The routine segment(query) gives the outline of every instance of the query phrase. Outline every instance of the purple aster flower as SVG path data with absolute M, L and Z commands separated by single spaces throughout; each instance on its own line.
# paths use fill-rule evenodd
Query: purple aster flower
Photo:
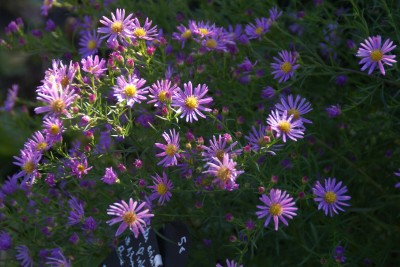
M 8 91 L 6 100 L 4 102 L 2 107 L 0 107 L 0 111 L 5 111 L 10 113 L 13 109 L 16 101 L 19 88 L 20 87 L 16 84 L 14 84 Z
M 84 213 L 83 205 L 76 197 L 72 196 L 68 203 L 71 209 L 70 213 L 69 213 L 67 225 L 71 225 L 69 226 L 75 225 L 83 221 L 85 217 L 85 211 Z
M 46 21 L 46 25 L 45 30 L 49 32 L 51 32 L 55 31 L 56 27 L 56 26 L 53 20 L 49 19 Z
M 273 69 L 272 74 L 274 75 L 274 79 L 279 79 L 279 83 L 287 81 L 290 78 L 294 75 L 294 71 L 301 65 L 296 64 L 296 58 L 292 53 L 291 51 L 282 50 L 282 51 L 278 53 L 280 57 L 281 58 L 274 57 L 275 63 L 271 63 L 271 68 Z
M 220 189 L 224 189 L 230 191 L 237 189 L 240 186 L 235 182 L 237 177 L 245 171 L 237 170 L 236 167 L 237 163 L 232 160 L 227 153 L 225 153 L 222 160 L 220 160 L 216 157 L 213 158 L 213 162 L 207 162 L 208 170 L 202 173 L 208 173 L 216 177 L 213 181 Z
M 348 80 L 348 76 L 343 74 L 342 75 L 338 75 L 335 79 L 335 83 L 340 86 L 342 86 L 346 85 L 346 84 Z
M 100 60 L 98 56 L 97 55 L 93 57 L 92 55 L 86 57 L 86 59 L 82 59 L 81 62 L 83 71 L 87 72 L 94 75 L 97 78 L 104 74 L 105 71 L 107 70 L 106 65 L 106 61 L 103 59 Z
M 386 55 L 386 53 L 390 52 L 396 47 L 390 39 L 386 40 L 382 46 L 381 35 L 366 38 L 360 45 L 361 46 L 358 50 L 356 56 L 362 58 L 358 64 L 362 65 L 361 72 L 369 68 L 368 74 L 370 75 L 375 69 L 378 66 L 381 73 L 385 76 L 385 70 L 383 64 L 390 66 L 392 66 L 392 64 L 397 62 L 395 59 L 397 55 Z
M 268 32 L 269 32 L 270 24 L 269 20 L 265 18 L 258 19 L 260 18 L 256 18 L 255 23 L 256 24 L 250 23 L 245 27 L 245 31 L 249 39 L 256 39 L 261 40 L 262 35 L 263 35 Z
M 150 213 L 148 209 L 142 209 L 146 204 L 146 202 L 139 203 L 130 198 L 128 205 L 123 199 L 120 203 L 115 203 L 109 206 L 109 209 L 107 209 L 107 214 L 113 216 L 118 216 L 106 222 L 110 225 L 117 223 L 122 222 L 119 227 L 115 235 L 118 236 L 128 228 L 134 233 L 135 238 L 137 238 L 139 234 L 139 230 L 143 234 L 147 225 L 145 220 L 155 215 Z
M 268 86 L 264 88 L 261 93 L 261 98 L 266 99 L 270 99 L 274 97 L 275 95 L 275 91 L 273 87 L 269 86 Z
M 282 11 L 277 9 L 279 8 L 276 6 L 275 6 L 270 9 L 269 10 L 269 18 L 268 20 L 270 24 L 271 24 L 276 21 L 277 21 L 278 18 L 282 15 Z
M 148 93 L 148 87 L 141 88 L 146 82 L 146 80 L 139 78 L 134 74 L 128 76 L 128 80 L 126 80 L 124 76 L 117 77 L 117 85 L 113 86 L 114 91 L 114 95 L 118 100 L 120 102 L 126 101 L 126 105 L 132 107 L 136 102 L 141 104 L 141 100 L 147 99 L 142 95 Z
M 108 38 L 107 42 L 115 42 L 118 36 L 122 43 L 125 41 L 124 39 L 132 37 L 132 33 L 133 21 L 131 18 L 134 14 L 130 14 L 125 18 L 125 9 L 116 9 L 116 17 L 113 12 L 111 14 L 112 20 L 108 19 L 107 17 L 103 16 L 103 20 L 100 20 L 100 23 L 106 26 L 98 28 L 98 33 L 106 34 L 100 38 L 104 39 Z
M 45 118 L 43 122 L 43 131 L 46 135 L 46 137 L 53 141 L 51 143 L 61 141 L 62 137 L 62 133 L 64 130 L 62 122 L 62 120 L 61 120 L 56 117 L 54 117 L 50 116 L 50 117 Z
M 193 21 L 189 21 L 189 28 L 195 36 L 196 37 L 200 37 L 200 39 L 201 39 L 208 36 L 213 34 L 216 28 L 214 23 L 211 26 L 209 21 L 204 22 L 204 21 L 197 22 L 192 20 Z M 198 38 L 194 39 L 199 41 L 199 39 Z
M 37 167 L 40 160 L 41 160 L 42 155 L 43 154 L 38 151 L 30 149 L 25 148 L 20 151 L 20 157 L 14 156 L 15 161 L 14 164 L 21 167 L 22 170 L 16 175 L 18 178 L 23 176 L 24 177 L 23 184 L 27 183 L 31 185 L 35 180 L 38 173 Z
M 288 225 L 286 218 L 291 219 L 298 214 L 296 214 L 297 207 L 295 207 L 295 203 L 290 195 L 286 191 L 282 191 L 279 189 L 270 189 L 269 197 L 264 194 L 259 198 L 266 206 L 257 205 L 257 208 L 261 210 L 256 212 L 257 217 L 260 219 L 264 217 L 267 217 L 263 227 L 267 227 L 273 217 L 275 231 L 278 231 L 279 219 L 284 225 Z
M 396 171 L 394 174 L 395 174 L 395 175 L 400 177 L 400 168 L 397 173 Z M 398 183 L 396 183 L 395 187 L 398 188 L 400 188 L 400 182 Z
M 33 260 L 30 254 L 31 254 L 29 248 L 25 245 L 20 245 L 15 248 L 16 250 L 16 259 L 21 262 L 21 266 L 26 267 L 32 267 L 33 265 Z
M 178 32 L 173 32 L 172 35 L 172 39 L 176 40 L 182 43 L 181 49 L 182 47 L 183 49 L 185 44 L 190 38 L 191 40 L 192 35 L 192 31 L 188 28 L 184 26 L 182 24 L 179 26 L 177 26 Z
M 68 240 L 71 244 L 75 245 L 78 244 L 78 243 L 80 239 L 77 233 L 75 231 L 70 237 Z
M 83 57 L 87 58 L 86 57 L 94 55 L 98 53 L 98 48 L 99 48 L 101 44 L 101 40 L 100 38 L 95 31 L 94 29 L 91 33 L 91 31 L 85 31 L 81 34 L 81 38 L 80 39 L 79 44 L 82 48 L 79 48 L 79 54 Z
M 206 94 L 208 92 L 208 88 L 205 84 L 201 85 L 200 84 L 193 90 L 192 84 L 193 83 L 189 82 L 184 84 L 184 92 L 178 87 L 176 95 L 174 100 L 173 98 L 172 106 L 180 108 L 176 111 L 181 114 L 180 118 L 186 117 L 186 121 L 192 123 L 193 120 L 198 120 L 197 115 L 201 117 L 205 118 L 205 115 L 200 111 L 209 112 L 212 110 L 203 106 L 203 105 L 212 103 L 213 99 L 210 97 L 203 98 Z
M 177 87 L 176 83 L 171 86 L 171 81 L 169 80 L 160 80 L 162 81 L 157 81 L 150 87 L 149 88 L 149 97 L 153 99 L 147 102 L 148 104 L 153 103 L 155 107 L 162 107 L 169 103 L 171 103 L 173 97 L 177 88 Z
M 312 123 L 311 121 L 302 117 L 305 114 L 311 111 L 312 110 L 311 105 L 305 98 L 301 98 L 301 96 L 297 95 L 296 96 L 295 100 L 294 100 L 292 95 L 289 95 L 286 100 L 283 96 L 280 100 L 281 103 L 278 103 L 275 105 L 276 109 L 283 113 L 285 111 L 287 111 L 288 116 L 293 115 L 293 120 L 295 121 L 299 119 L 300 119 L 305 123 Z
M 155 146 L 163 150 L 163 152 L 155 155 L 158 157 L 165 157 L 156 165 L 161 165 L 165 167 L 167 167 L 177 165 L 177 160 L 180 156 L 178 152 L 179 150 L 179 131 L 178 133 L 173 129 L 169 131 L 171 132 L 169 136 L 166 131 L 162 135 L 165 140 L 168 144 L 155 143 Z
M 338 117 L 341 113 L 341 110 L 340 105 L 333 105 L 331 106 L 327 108 L 326 107 L 326 111 L 329 117 L 332 118 Z
M 224 154 L 228 154 L 229 157 L 232 157 L 234 155 L 240 155 L 242 150 L 238 149 L 234 150 L 234 148 L 237 144 L 238 142 L 237 141 L 227 146 L 227 140 L 221 135 L 219 135 L 217 141 L 216 136 L 213 136 L 213 140 L 209 140 L 209 147 L 202 145 L 201 148 L 205 150 L 202 152 L 203 160 L 208 161 L 212 161 L 213 157 L 217 157 L 221 162 L 223 159 Z
M 20 188 L 18 184 L 18 178 L 17 174 L 12 175 L 14 176 L 8 177 L 8 178 L 1 187 L 1 191 L 6 195 L 10 195 L 14 193 L 14 192 Z
M 337 183 L 335 178 L 327 178 L 323 186 L 318 180 L 312 190 L 315 197 L 314 199 L 318 204 L 318 210 L 323 209 L 326 216 L 330 215 L 332 217 L 334 213 L 338 214 L 338 211 L 344 211 L 340 206 L 350 206 L 349 204 L 344 202 L 352 198 L 348 196 L 343 195 L 347 192 L 347 187 L 345 186 L 342 187 L 342 183 L 341 181 Z
M 41 7 L 41 14 L 42 16 L 46 16 L 48 15 L 48 11 L 52 8 L 53 4 L 54 1 L 52 0 L 43 0 L 43 3 Z
M 110 168 L 106 168 L 105 174 L 102 178 L 101 180 L 105 183 L 110 185 L 119 182 L 119 180 L 117 174 L 113 171 L 112 167 L 108 167 Z
M 45 134 L 44 136 L 43 133 L 39 131 L 36 131 L 33 135 L 31 139 L 27 139 L 29 140 L 25 143 L 25 148 L 33 150 L 35 150 L 42 153 L 45 151 L 46 151 L 52 146 L 53 140 Z
M 239 263 L 237 263 L 233 260 L 226 259 L 226 267 L 243 267 L 243 265 L 239 265 Z M 216 267 L 224 267 L 224 266 L 218 263 L 217 265 L 216 263 Z
M 267 152 L 275 156 L 275 152 L 271 150 L 273 146 L 271 146 L 271 139 L 269 135 L 267 133 L 268 130 L 266 126 L 260 124 L 257 131 L 256 126 L 252 126 L 252 130 L 244 138 L 248 140 L 252 150 L 256 152 L 260 150 L 264 150 L 267 149 Z
M 62 253 L 60 249 L 59 248 L 56 252 L 52 253 L 51 257 L 47 257 L 45 264 L 50 266 L 53 267 L 71 267 L 71 261 L 66 259 L 64 255 Z
M 203 38 L 200 43 L 202 46 L 206 51 L 211 51 L 215 50 L 221 52 L 228 52 L 227 47 L 229 44 L 231 45 L 235 43 L 231 40 L 231 37 L 227 34 L 225 32 L 222 28 L 216 28 L 213 33 Z
M 4 251 L 10 249 L 12 245 L 12 241 L 11 237 L 7 232 L 3 231 L 1 231 L 0 236 L 0 251 Z
M 71 105 L 74 101 L 76 96 L 75 92 L 67 87 L 63 89 L 61 84 L 57 83 L 52 83 L 50 88 L 46 84 L 42 87 L 47 89 L 46 91 L 38 92 L 38 100 L 48 104 L 49 105 L 35 108 L 35 112 L 38 114 L 43 113 L 48 113 L 46 116 L 50 115 L 59 116 L 62 114 L 69 115 L 67 110 Z
M 272 130 L 276 131 L 278 138 L 282 136 L 283 141 L 286 142 L 287 137 L 297 142 L 297 138 L 303 138 L 305 128 L 304 128 L 302 120 L 297 120 L 293 121 L 294 114 L 289 116 L 289 118 L 286 109 L 281 115 L 279 110 L 275 110 L 268 116 L 267 123 L 271 126 Z
M 37 92 L 48 94 L 53 87 L 52 83 L 57 83 L 61 84 L 63 89 L 66 89 L 72 82 L 79 67 L 79 64 L 74 64 L 71 60 L 69 65 L 64 65 L 61 60 L 52 60 L 52 68 L 49 68 L 45 73 L 45 77 L 42 81 L 44 85 L 38 87 Z
M 142 28 L 139 21 L 136 17 L 133 21 L 132 30 L 132 36 L 137 39 L 141 39 L 149 41 L 153 40 L 157 34 L 157 26 L 155 26 L 151 28 L 152 21 L 147 18 L 146 19 L 144 24 Z
M 97 227 L 97 223 L 96 222 L 92 216 L 89 216 L 85 221 L 82 226 L 82 229 L 88 232 L 90 232 L 95 231 Z
M 163 171 L 163 177 L 160 177 L 156 172 L 156 177 L 152 176 L 154 185 L 153 186 L 149 186 L 147 187 L 153 189 L 153 191 L 150 197 L 151 202 L 152 201 L 158 198 L 158 204 L 163 205 L 164 205 L 165 202 L 169 202 L 172 195 L 170 191 L 173 187 L 172 181 L 168 179 L 167 175 Z
M 80 179 L 82 178 L 82 176 L 87 174 L 89 170 L 90 170 L 94 167 L 88 167 L 88 164 L 87 157 L 82 153 L 80 157 L 81 158 L 75 158 L 71 159 L 68 165 L 69 165 L 71 169 L 71 173 L 70 174 L 75 176 Z

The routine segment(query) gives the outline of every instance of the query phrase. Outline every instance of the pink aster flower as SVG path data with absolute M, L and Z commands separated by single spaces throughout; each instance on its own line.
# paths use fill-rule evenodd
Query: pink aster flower
M 278 138 L 282 136 L 283 141 L 286 142 L 287 137 L 297 142 L 297 138 L 303 138 L 305 128 L 304 128 L 302 120 L 297 120 L 293 121 L 294 114 L 289 116 L 285 110 L 281 115 L 278 110 L 274 110 L 268 117 L 267 122 L 276 133 Z
M 202 152 L 203 160 L 207 161 L 211 161 L 213 157 L 217 157 L 219 160 L 223 160 L 223 157 L 225 153 L 229 155 L 231 158 L 233 154 L 238 155 L 242 154 L 240 149 L 238 149 L 234 150 L 234 148 L 237 144 L 239 142 L 235 141 L 229 145 L 227 144 L 227 140 L 221 135 L 219 135 L 217 141 L 216 136 L 213 136 L 213 140 L 209 140 L 209 147 L 205 146 L 201 146 L 204 151 Z
M 173 99 L 172 106 L 180 108 L 176 111 L 181 114 L 180 118 L 186 117 L 186 121 L 191 123 L 195 120 L 198 120 L 197 115 L 201 117 L 205 118 L 205 115 L 200 111 L 209 112 L 212 110 L 202 105 L 209 104 L 214 100 L 210 97 L 204 97 L 208 91 L 208 87 L 205 84 L 201 85 L 200 84 L 193 90 L 192 84 L 193 83 L 189 82 L 184 84 L 184 91 L 178 88 L 175 98 Z
M 98 28 L 98 33 L 105 34 L 100 39 L 104 39 L 108 38 L 106 42 L 114 42 L 117 40 L 117 36 L 123 43 L 127 37 L 128 38 L 132 37 L 132 32 L 133 20 L 130 19 L 134 14 L 129 14 L 125 19 L 125 9 L 116 9 L 116 17 L 113 12 L 111 14 L 112 20 L 104 16 L 103 15 L 103 19 L 99 22 L 105 26 Z
M 136 17 L 133 21 L 132 29 L 132 36 L 137 39 L 141 39 L 149 41 L 153 40 L 156 37 L 157 33 L 157 26 L 155 26 L 151 28 L 152 21 L 147 18 L 146 19 L 144 24 L 142 28 L 139 21 Z
M 96 54 L 93 58 L 93 55 L 89 55 L 91 56 L 87 56 L 87 58 L 83 58 L 81 61 L 82 66 L 82 70 L 95 76 L 95 77 L 99 77 L 107 70 L 106 65 L 106 61 L 103 59 L 100 60 L 98 56 Z
M 264 18 L 258 19 L 260 18 L 256 18 L 255 23 L 256 24 L 250 23 L 245 27 L 245 31 L 249 39 L 256 39 L 261 40 L 262 35 L 263 35 L 268 32 L 270 27 L 270 21 L 269 23 L 268 19 Z
M 169 136 L 166 131 L 162 135 L 165 140 L 168 144 L 155 143 L 155 146 L 163 150 L 161 153 L 155 155 L 158 157 L 165 157 L 156 165 L 161 165 L 165 167 L 167 167 L 177 165 L 177 160 L 180 156 L 178 152 L 179 150 L 179 131 L 178 133 L 173 129 L 169 131 L 171 132 Z
M 164 205 L 164 202 L 169 202 L 172 195 L 170 191 L 173 187 L 172 181 L 168 179 L 167 175 L 163 171 L 163 177 L 160 177 L 156 172 L 156 177 L 152 176 L 154 185 L 153 186 L 149 186 L 147 187 L 153 189 L 153 193 L 151 194 L 150 199 L 152 201 L 158 198 L 158 204 L 163 205 Z
M 79 53 L 82 57 L 86 57 L 97 54 L 102 41 L 95 31 L 93 30 L 92 32 L 88 31 L 83 32 L 80 39 L 79 44 L 82 48 L 79 48 Z
M 295 203 L 290 195 L 286 191 L 282 191 L 279 189 L 271 189 L 268 197 L 264 193 L 259 199 L 266 205 L 257 205 L 257 208 L 261 210 L 256 212 L 257 217 L 260 219 L 264 217 L 267 217 L 263 227 L 267 227 L 271 220 L 273 218 L 275 229 L 277 232 L 279 224 L 279 219 L 284 225 L 288 225 L 286 218 L 291 219 L 298 214 L 296 214 L 297 207 L 295 207 Z
M 106 222 L 110 225 L 117 223 L 122 222 L 119 227 L 116 233 L 116 237 L 117 236 L 121 235 L 128 227 L 133 233 L 136 239 L 139 235 L 139 231 L 143 234 L 147 225 L 145 220 L 155 215 L 150 213 L 148 209 L 142 209 L 146 204 L 146 202 L 139 203 L 130 198 L 128 205 L 123 199 L 120 203 L 115 203 L 109 206 L 109 209 L 107 209 L 107 214 L 116 217 Z
M 390 66 L 392 66 L 392 64 L 397 62 L 395 59 L 397 55 L 385 55 L 389 52 L 396 48 L 396 47 L 390 39 L 386 40 L 382 46 L 381 35 L 376 35 L 378 36 L 369 37 L 363 41 L 365 43 L 361 43 L 356 56 L 362 58 L 358 64 L 362 65 L 361 72 L 369 68 L 368 72 L 369 76 L 377 66 L 382 74 L 385 75 L 385 70 L 383 64 Z
M 272 69 L 273 69 L 272 74 L 274 75 L 274 79 L 279 79 L 279 83 L 287 81 L 290 78 L 294 75 L 294 71 L 301 65 L 297 64 L 296 63 L 296 58 L 292 53 L 291 51 L 282 50 L 282 51 L 278 53 L 280 57 L 281 58 L 274 57 L 275 62 L 270 64 Z
M 37 114 L 43 113 L 47 113 L 47 115 L 59 116 L 63 114 L 68 116 L 69 114 L 67 110 L 71 105 L 74 101 L 76 96 L 75 92 L 67 87 L 64 90 L 60 83 L 52 83 L 50 88 L 47 83 L 42 86 L 47 90 L 38 91 L 38 95 L 37 100 L 41 101 L 48 104 L 46 106 L 38 107 L 34 109 Z
M 132 107 L 136 103 L 141 103 L 141 100 L 146 100 L 146 96 L 142 96 L 148 92 L 148 87 L 141 88 L 147 81 L 138 77 L 134 74 L 131 75 L 129 75 L 127 80 L 122 76 L 117 77 L 117 85 L 113 86 L 114 92 L 114 96 L 116 96 L 119 102 L 126 101 L 126 105 Z
M 302 115 L 306 114 L 312 110 L 311 105 L 305 98 L 301 98 L 301 96 L 297 94 L 295 100 L 292 95 L 289 95 L 286 100 L 283 96 L 280 100 L 282 102 L 275 105 L 276 109 L 280 111 L 280 112 L 284 112 L 286 109 L 288 116 L 293 115 L 293 120 L 297 120 L 300 119 L 305 123 L 312 123 L 311 121 L 302 117 Z
M 150 87 L 149 88 L 149 96 L 151 100 L 147 102 L 149 104 L 153 102 L 155 107 L 162 107 L 171 102 L 177 88 L 176 84 L 171 85 L 171 81 L 169 80 L 160 80 L 162 81 L 157 81 Z
M 313 188 L 313 193 L 315 197 L 314 199 L 318 204 L 318 210 L 323 209 L 327 217 L 328 214 L 332 217 L 334 213 L 338 214 L 338 211 L 344 211 L 340 206 L 349 206 L 349 204 L 344 202 L 352 198 L 348 196 L 343 195 L 347 192 L 347 187 L 342 185 L 341 181 L 337 183 L 335 178 L 328 178 L 327 180 L 326 178 L 323 186 L 318 180 Z
M 226 152 L 223 156 L 222 160 L 220 160 L 216 157 L 213 158 L 213 162 L 207 162 L 208 170 L 202 173 L 208 173 L 214 176 L 216 178 L 212 181 L 221 189 L 224 189 L 230 191 L 237 189 L 240 186 L 235 182 L 237 177 L 245 171 L 237 170 L 236 167 L 237 163 L 232 160 Z

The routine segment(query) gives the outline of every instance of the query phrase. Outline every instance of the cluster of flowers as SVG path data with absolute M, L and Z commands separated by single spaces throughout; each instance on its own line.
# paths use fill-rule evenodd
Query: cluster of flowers
M 108 118 L 109 114 L 127 114 L 145 101 L 150 105 L 143 107 L 147 113 L 151 113 L 151 119 L 144 119 L 143 126 L 148 128 L 156 117 L 170 122 L 184 118 L 187 123 L 194 124 L 201 118 L 213 119 L 213 114 L 210 107 L 214 100 L 209 94 L 209 87 L 205 84 L 193 85 L 191 81 L 182 84 L 179 79 L 172 79 L 173 68 L 167 69 L 164 79 L 159 79 L 149 86 L 141 74 L 142 66 L 135 63 L 147 57 L 151 59 L 155 51 L 155 44 L 167 41 L 147 17 L 143 26 L 133 14 L 125 15 L 125 10 L 118 8 L 111 18 L 104 17 L 99 22 L 103 25 L 96 30 L 87 30 L 82 33 L 79 52 L 82 56 L 81 64 L 70 62 L 68 66 L 55 59 L 51 68 L 47 70 L 41 86 L 37 88 L 37 99 L 46 105 L 35 108 L 37 114 L 44 114 L 42 130 L 35 132 L 15 159 L 15 164 L 22 169 L 1 186 L 2 199 L 20 189 L 29 192 L 45 173 L 41 173 L 41 169 L 48 171 L 44 182 L 52 188 L 69 176 L 82 180 L 95 166 L 89 166 L 91 147 L 85 147 L 85 153 L 79 150 L 79 145 L 63 155 L 61 172 L 46 170 L 50 158 L 45 154 L 52 149 L 61 151 L 64 131 L 78 129 L 94 142 L 95 127 L 105 126 L 107 130 L 100 133 L 98 144 L 92 155 L 106 153 L 111 141 L 111 131 L 123 139 L 124 128 Z M 240 164 L 240 157 L 252 154 L 275 154 L 281 140 L 285 142 L 303 138 L 306 129 L 304 125 L 313 123 L 303 116 L 312 110 L 310 103 L 299 95 L 282 96 L 267 118 L 245 136 L 247 143 L 242 145 L 229 134 L 214 136 L 209 140 L 209 146 L 204 145 L 203 137 L 196 138 L 189 130 L 186 135 L 187 145 L 181 145 L 180 132 L 173 128 L 163 131 L 162 136 L 165 142 L 153 144 L 158 151 L 155 155 L 159 160 L 157 164 L 167 169 L 176 167 L 185 175 L 191 177 L 199 162 L 207 162 L 200 167 L 201 175 L 195 179 L 197 185 L 208 185 L 203 189 L 210 190 L 217 189 L 231 191 L 240 189 L 236 179 L 245 172 L 245 166 Z M 244 28 L 240 25 L 224 29 L 208 22 L 190 20 L 187 26 L 180 25 L 172 35 L 172 39 L 178 41 L 183 49 L 190 39 L 199 45 L 198 53 L 212 52 L 237 53 L 237 44 L 247 45 L 252 39 L 260 40 L 283 13 L 273 7 L 269 12 L 269 18 L 258 18 Z M 151 194 L 140 199 L 121 200 L 109 206 L 107 214 L 115 217 L 106 222 L 110 225 L 120 223 L 115 235 L 119 237 L 128 227 L 136 238 L 150 223 L 150 218 L 155 216 L 153 201 L 158 199 L 158 205 L 162 206 L 171 199 L 174 186 L 167 173 L 152 175 L 153 185 L 146 187 L 152 190 Z M 257 206 L 256 216 L 260 219 L 265 218 L 264 228 L 273 220 L 275 230 L 279 230 L 279 221 L 285 225 L 297 214 L 294 199 L 284 190 L 271 188 L 267 195 L 262 189 L 260 200 L 262 204 Z M 347 187 L 334 178 L 327 178 L 323 182 L 317 181 L 312 189 L 314 200 L 327 216 L 332 216 L 348 205 Z M 381 36 L 370 37 L 356 55 L 361 57 L 362 70 L 368 69 L 368 75 L 377 67 L 385 74 L 383 64 L 391 65 L 396 55 L 385 55 L 396 47 L 388 40 L 381 46 Z M 270 65 L 272 77 L 282 84 L 290 79 L 301 65 L 297 64 L 298 52 L 282 50 Z M 83 222 L 83 228 L 89 232 L 97 228 L 94 217 L 85 217 L 83 205 L 77 198 L 69 196 L 69 207 L 68 226 Z M 63 264 L 68 267 L 70 263 L 59 249 L 45 252 L 46 264 Z M 26 245 L 18 245 L 16 258 L 25 266 L 32 266 L 33 260 Z M 108 185 L 119 184 L 118 173 L 111 167 L 100 170 L 105 173 L 101 180 Z M 114 50 L 107 61 L 96 56 L 103 40 L 106 40 L 107 46 Z M 11 111 L 16 99 L 17 87 L 13 87 L 2 110 Z M 3 231 L 0 236 L 2 250 L 11 248 L 11 236 Z M 105 99 L 109 105 L 105 112 L 99 109 L 101 99 L 100 88 L 107 88 Z M 334 105 L 328 112 L 332 118 L 341 112 Z M 249 61 L 239 67 L 249 71 L 253 66 Z M 120 173 L 126 172 L 126 168 L 121 162 L 117 167 Z M 23 22 L 8 25 L 11 32 Z M 263 95 L 271 95 L 271 88 L 265 88 Z M 227 266 L 236 266 L 236 262 L 227 260 Z M 134 165 L 140 168 L 142 163 L 137 159 Z M 131 50 L 145 48 L 136 54 Z M 211 184 L 203 183 L 205 179 L 211 179 Z M 77 242 L 76 233 L 70 240 Z M 51 8 L 51 0 L 47 6 Z

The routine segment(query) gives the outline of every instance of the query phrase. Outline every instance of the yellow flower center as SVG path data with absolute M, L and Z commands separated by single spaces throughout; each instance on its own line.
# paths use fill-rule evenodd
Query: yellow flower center
M 55 124 L 53 124 L 52 126 L 51 124 L 50 130 L 49 130 L 52 135 L 56 135 L 59 134 L 60 130 L 59 126 Z
M 330 191 L 329 191 L 327 192 L 326 192 L 324 196 L 324 201 L 325 199 L 326 203 L 331 204 L 336 202 L 337 196 L 334 192 Z
M 300 115 L 300 113 L 298 109 L 293 108 L 293 109 L 288 110 L 288 115 L 290 115 L 288 116 L 293 115 L 293 117 L 295 120 L 299 119 Z
M 131 211 L 127 211 L 122 217 L 123 221 L 128 224 L 130 225 L 134 223 L 135 223 L 136 219 L 137 221 L 137 216 L 135 212 Z
M 162 91 L 158 94 L 158 98 L 160 102 L 166 102 L 167 99 L 166 94 L 168 92 L 164 91 Z
M 221 167 L 217 172 L 217 176 L 220 180 L 225 181 L 230 178 L 230 170 L 226 167 Z
M 184 33 L 181 34 L 181 37 L 186 39 L 190 38 L 192 34 L 191 30 L 187 29 Z
M 372 51 L 370 55 L 371 60 L 375 62 L 377 62 L 381 60 L 382 60 L 383 56 L 383 54 L 381 50 L 380 49 L 376 49 Z
M 167 146 L 166 144 L 165 153 L 169 156 L 171 156 L 175 155 L 175 154 L 177 150 L 176 146 L 173 144 L 168 144 Z
M 87 48 L 90 50 L 94 50 L 96 48 L 97 44 L 95 40 L 90 40 L 87 45 Z
M 279 216 L 281 215 L 283 210 L 281 205 L 277 203 L 273 203 L 270 207 L 269 209 L 269 213 L 274 216 Z
M 208 34 L 208 30 L 205 28 L 199 28 L 199 32 L 203 35 L 204 35 Z
M 78 171 L 80 172 L 84 172 L 85 168 L 85 166 L 81 164 L 80 163 L 77 167 Z
M 209 39 L 205 42 L 207 43 L 205 44 L 208 48 L 213 49 L 217 46 L 217 42 L 213 39 Z
M 127 97 L 132 97 L 136 95 L 136 91 L 137 91 L 136 87 L 133 85 L 129 84 L 124 87 L 124 92 Z
M 190 96 L 186 98 L 185 102 L 185 106 L 190 109 L 194 109 L 198 107 L 198 103 L 197 98 L 193 96 Z
M 280 69 L 281 67 L 282 72 L 286 73 L 285 74 L 290 72 L 292 70 L 292 66 L 291 63 L 287 62 L 285 62 L 281 65 Z
M 157 189 L 156 189 L 159 195 L 162 195 L 166 194 L 167 190 L 167 186 L 163 183 L 161 183 L 157 185 Z
M 137 37 L 144 37 L 146 34 L 146 32 L 144 28 L 139 27 L 137 28 L 133 31 L 133 35 Z
M 263 31 L 264 29 L 262 27 L 258 27 L 255 29 L 255 33 L 258 35 L 260 35 Z
M 288 133 L 290 132 L 291 128 L 291 124 L 287 121 L 281 121 L 280 123 L 279 121 L 278 128 L 281 132 Z
M 45 142 L 41 142 L 37 144 L 36 148 L 38 151 L 42 151 L 46 149 L 47 147 L 47 143 Z
M 114 33 L 119 34 L 121 33 L 123 29 L 123 25 L 121 21 L 116 21 L 112 23 L 111 27 L 111 31 Z
M 63 88 L 64 88 L 69 85 L 69 80 L 67 76 L 64 76 L 62 80 L 61 79 L 61 84 Z
M 62 112 L 65 108 L 65 102 L 64 104 L 63 100 L 59 99 L 54 99 L 56 100 L 52 101 L 50 105 L 53 112 L 58 113 L 62 113 Z
M 25 163 L 22 167 L 23 170 L 28 174 L 34 173 L 33 172 L 35 169 L 35 164 L 31 161 L 29 161 Z
M 223 158 L 225 151 L 222 149 L 220 149 L 216 151 L 216 156 L 221 162 L 223 159 Z

